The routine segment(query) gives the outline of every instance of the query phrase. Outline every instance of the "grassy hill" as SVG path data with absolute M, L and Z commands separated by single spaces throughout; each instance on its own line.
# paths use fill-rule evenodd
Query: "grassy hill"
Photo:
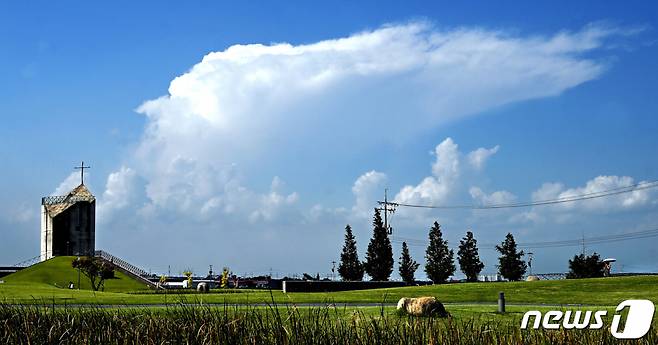
M 73 282 L 77 289 L 78 279 L 78 270 L 72 267 L 72 262 L 77 257 L 57 257 L 34 265 L 25 269 L 4 277 L 3 279 L 7 285 L 18 285 L 27 287 L 32 286 L 36 286 L 62 288 L 68 288 L 69 282 Z M 143 290 L 147 289 L 146 285 L 130 277 L 119 271 L 115 271 L 115 278 L 106 280 L 104 291 L 113 292 L 123 292 Z M 80 276 L 80 288 L 84 290 L 91 290 L 91 285 L 87 277 L 81 273 Z

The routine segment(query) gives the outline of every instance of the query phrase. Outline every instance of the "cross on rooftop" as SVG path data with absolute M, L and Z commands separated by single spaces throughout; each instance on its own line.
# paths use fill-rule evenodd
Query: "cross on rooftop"
M 82 161 L 80 166 L 77 166 L 73 168 L 76 169 L 80 169 L 81 171 L 81 184 L 84 184 L 84 169 L 88 169 L 92 167 L 88 166 L 86 166 L 84 165 L 84 161 Z

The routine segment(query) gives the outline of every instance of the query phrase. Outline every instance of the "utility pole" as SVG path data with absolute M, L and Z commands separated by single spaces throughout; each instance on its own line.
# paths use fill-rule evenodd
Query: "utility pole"
M 387 231 L 389 231 L 389 235 L 390 234 L 387 217 L 388 212 L 387 208 L 388 204 L 387 197 L 387 188 L 385 188 L 384 208 L 384 226 Z
M 392 233 L 392 229 L 393 228 L 388 225 L 388 215 L 389 211 L 392 215 L 395 211 L 395 207 L 399 204 L 391 202 L 388 202 L 387 195 L 387 187 L 385 190 L 385 197 L 383 203 L 382 201 L 378 201 L 378 205 L 383 205 L 383 207 L 377 208 L 375 209 L 382 211 L 383 211 L 384 217 L 384 226 L 387 231 L 387 232 L 390 236 Z
M 582 230 L 582 254 L 584 257 L 586 252 L 585 241 L 584 230 Z

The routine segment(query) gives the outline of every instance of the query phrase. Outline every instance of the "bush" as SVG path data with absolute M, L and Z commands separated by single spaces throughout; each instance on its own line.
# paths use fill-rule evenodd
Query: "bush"
M 583 254 L 577 255 L 574 256 L 573 260 L 569 260 L 569 272 L 567 275 L 567 279 L 591 278 L 604 277 L 604 264 L 600 257 L 598 253 L 593 253 L 590 257 Z

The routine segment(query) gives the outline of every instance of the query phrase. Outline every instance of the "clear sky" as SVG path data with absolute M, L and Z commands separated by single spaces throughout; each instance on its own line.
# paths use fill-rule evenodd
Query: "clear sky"
M 92 166 L 86 183 L 98 198 L 97 246 L 155 272 L 207 269 L 207 265 L 231 267 L 236 273 L 327 273 L 339 255 L 345 223 L 353 225 L 362 259 L 371 233 L 371 211 L 387 186 L 394 201 L 438 205 L 493 203 L 538 200 L 587 193 L 658 179 L 658 96 L 658 6 L 654 1 L 616 3 L 559 1 L 535 2 L 301 2 L 113 2 L 109 4 L 45 1 L 0 3 L 0 95 L 0 189 L 0 262 L 8 265 L 39 254 L 39 198 L 68 192 L 79 180 L 72 168 L 83 159 Z M 500 242 L 509 231 L 522 243 L 591 237 L 658 228 L 658 191 L 646 190 L 610 198 L 558 206 L 494 211 L 434 211 L 400 210 L 392 218 L 395 237 L 423 240 L 433 220 L 439 220 L 452 247 L 470 228 L 483 246 Z M 657 237 L 643 240 L 587 246 L 587 251 L 618 259 L 617 270 L 658 271 Z M 567 259 L 582 248 L 535 249 L 534 271 L 566 271 Z M 495 272 L 496 252 L 481 248 L 486 273 Z M 413 257 L 423 263 L 424 247 L 411 246 Z

